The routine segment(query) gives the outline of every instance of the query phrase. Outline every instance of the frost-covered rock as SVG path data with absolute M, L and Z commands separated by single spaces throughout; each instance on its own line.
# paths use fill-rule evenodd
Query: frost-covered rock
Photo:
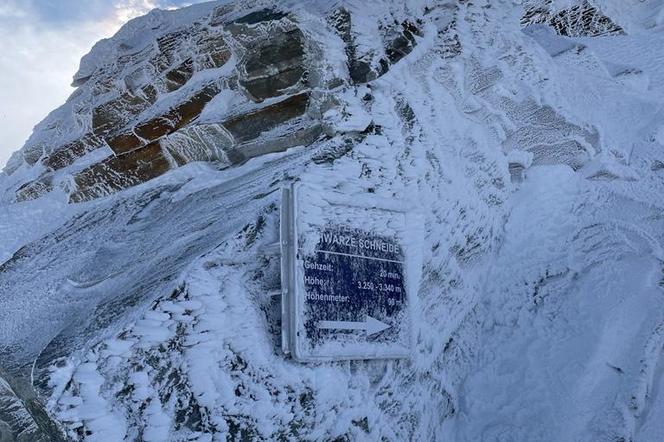
M 644 2 L 631 13 L 617 14 L 615 1 L 479 1 L 257 2 L 212 2 L 172 11 L 156 11 L 128 23 L 112 38 L 99 42 L 81 63 L 70 100 L 46 118 L 0 177 L 0 439 L 49 440 L 487 440 L 661 440 L 664 381 L 663 208 L 664 41 L 646 14 L 662 10 L 656 1 Z M 409 201 L 425 218 L 424 266 L 413 313 L 416 342 L 410 360 L 297 364 L 280 354 L 280 300 L 269 295 L 279 288 L 279 259 L 263 252 L 278 239 L 280 188 L 297 180 L 349 194 Z
M 528 0 L 524 2 L 526 9 L 521 22 L 525 25 L 530 24 L 544 23 L 551 26 L 560 35 L 573 37 L 586 36 L 596 36 L 620 34 L 625 31 L 609 17 L 602 13 L 601 9 L 588 0 L 582 0 L 573 2 L 553 0 Z
M 69 134 L 55 139 L 36 136 L 30 139 L 22 151 L 24 161 L 30 165 L 41 164 L 43 171 L 38 178 L 21 184 L 16 190 L 16 201 L 24 201 L 39 198 L 59 187 L 70 195 L 70 202 L 80 202 L 100 197 L 147 181 L 192 161 L 206 161 L 236 164 L 256 156 L 314 142 L 321 133 L 320 113 L 333 104 L 330 98 L 332 89 L 344 83 L 344 72 L 326 60 L 335 61 L 341 55 L 314 36 L 306 35 L 297 15 L 277 6 L 237 5 L 197 7 L 198 16 L 193 23 L 176 13 L 154 12 L 147 19 L 152 24 L 148 32 L 139 32 L 134 22 L 112 39 L 97 45 L 82 63 L 82 72 L 75 75 L 75 83 L 79 88 L 66 105 L 68 113 L 51 115 L 49 127 L 67 126 Z M 375 58 L 370 63 L 349 58 L 350 81 L 364 83 L 379 76 L 414 48 L 419 30 L 417 25 L 405 21 L 398 24 L 386 22 L 376 24 L 382 35 L 366 35 L 376 47 L 363 56 Z M 321 18 L 334 22 L 328 33 L 341 32 L 347 54 L 354 54 L 359 48 L 354 42 L 354 34 L 369 28 L 351 29 L 351 14 L 342 7 Z M 208 132 L 211 123 L 221 132 L 215 137 L 217 148 L 211 149 L 206 143 L 190 142 L 192 133 Z M 105 151 L 106 159 L 84 166 L 86 155 L 98 149 Z M 355 63 L 365 63 L 375 74 L 357 77 Z M 71 169 L 71 176 L 55 172 Z M 233 96 L 234 105 L 228 106 L 228 96 Z M 58 140 L 76 137 L 62 145 Z

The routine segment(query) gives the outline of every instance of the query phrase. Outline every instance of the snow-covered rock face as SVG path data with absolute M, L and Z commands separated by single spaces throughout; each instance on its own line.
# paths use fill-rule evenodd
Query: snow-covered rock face
M 67 192 L 72 203 L 89 200 L 150 180 L 176 167 L 195 161 L 216 161 L 230 166 L 270 150 L 281 150 L 301 142 L 311 143 L 320 132 L 320 127 L 305 114 L 315 112 L 310 102 L 310 90 L 321 85 L 312 83 L 307 74 L 314 66 L 306 61 L 305 40 L 301 31 L 287 14 L 266 9 L 249 13 L 226 7 L 213 9 L 197 19 L 181 21 L 176 14 L 152 17 L 150 29 L 125 30 L 113 41 L 93 50 L 83 61 L 84 73 L 76 74 L 76 84 L 81 86 L 68 103 L 76 117 L 75 139 L 60 145 L 52 136 L 47 141 L 34 136 L 23 150 L 23 160 L 29 164 L 40 163 L 44 170 L 37 179 L 21 185 L 15 194 L 18 201 L 37 198 L 59 186 Z M 100 149 L 106 152 L 101 160 L 77 167 L 82 157 Z M 290 127 L 281 131 L 278 142 L 270 143 L 277 134 L 261 139 L 261 135 L 287 122 Z M 51 123 L 55 131 L 67 123 L 56 116 Z M 62 178 L 61 169 L 71 169 L 70 177 Z
M 153 13 L 149 18 L 151 29 L 140 29 L 136 23 L 120 32 L 116 38 L 97 47 L 82 61 L 83 70 L 75 75 L 75 82 L 80 88 L 67 104 L 69 113 L 51 116 L 44 124 L 49 127 L 31 138 L 21 152 L 24 163 L 41 169 L 39 176 L 17 185 L 15 199 L 19 202 L 38 198 L 58 188 L 68 194 L 70 202 L 80 202 L 104 196 L 155 178 L 177 167 L 196 161 L 215 161 L 219 167 L 233 167 L 256 156 L 314 142 L 323 132 L 321 114 L 334 104 L 331 89 L 345 82 L 344 73 L 331 63 L 341 56 L 311 37 L 306 37 L 296 15 L 273 7 L 254 8 L 238 5 L 204 6 L 196 19 L 183 20 L 176 14 Z M 413 49 L 419 28 L 411 22 L 383 23 L 384 45 L 379 41 L 382 56 L 362 51 L 354 42 L 352 17 L 346 9 L 339 7 L 327 19 L 330 32 L 337 32 L 345 43 L 350 79 L 353 83 L 363 83 L 376 78 Z M 86 161 L 86 155 L 95 155 L 95 161 Z
M 586 0 L 571 2 L 557 2 L 553 0 L 533 0 L 524 2 L 525 12 L 521 21 L 522 25 L 543 23 L 549 25 L 560 35 L 573 37 L 584 36 L 618 35 L 623 33 L 623 29 L 602 12 L 597 6 Z M 562 8 L 559 3 L 565 4 Z
M 641 2 L 628 14 L 618 14 L 615 1 L 388 1 L 374 2 L 212 2 L 170 12 L 155 11 L 126 25 L 115 37 L 98 43 L 73 77 L 78 90 L 43 122 L 0 177 L 0 440 L 463 440 L 628 440 L 659 441 L 663 436 L 664 246 L 664 41 L 658 1 Z M 278 258 L 261 252 L 278 238 L 279 189 L 297 179 L 342 192 L 405 200 L 426 219 L 424 266 L 413 314 L 416 342 L 411 360 L 296 364 L 279 353 L 279 300 L 268 295 L 279 287 Z

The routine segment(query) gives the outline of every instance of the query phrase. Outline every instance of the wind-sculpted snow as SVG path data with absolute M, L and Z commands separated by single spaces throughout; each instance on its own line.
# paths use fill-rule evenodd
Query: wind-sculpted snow
M 267 167 L 222 182 L 217 186 L 181 198 L 179 190 L 191 177 L 181 177 L 173 183 L 157 186 L 119 201 L 104 201 L 64 225 L 49 235 L 22 248 L 0 268 L 0 285 L 4 294 L 0 335 L 4 347 L 21 348 L 3 357 L 3 365 L 17 369 L 42 351 L 42 360 L 72 347 L 68 340 L 88 337 L 111 323 L 113 317 L 122 317 L 122 311 L 152 297 L 176 278 L 192 258 L 214 247 L 216 241 L 242 227 L 245 219 L 254 217 L 251 201 L 255 197 L 276 191 L 265 186 L 284 172 L 286 166 L 293 167 L 291 162 L 277 160 L 275 168 Z M 194 169 L 195 174 L 204 175 L 211 174 L 210 170 Z M 71 326 L 79 332 L 90 329 L 81 336 L 70 332 Z M 68 254 L 67 250 L 77 250 L 77 254 Z M 43 350 L 57 334 L 57 339 Z
M 467 403 L 466 414 L 453 434 L 459 440 L 550 440 L 553 434 L 559 440 L 630 440 L 637 435 L 640 422 L 660 419 L 647 412 L 653 370 L 664 343 L 662 305 L 662 233 L 661 208 L 637 203 L 615 195 L 606 187 L 583 180 L 566 168 L 555 167 L 531 172 L 529 180 L 515 197 L 515 205 L 506 228 L 506 240 L 491 270 L 482 309 L 485 316 L 481 356 L 477 371 L 470 376 L 462 391 Z M 524 229 L 525 225 L 537 225 L 541 232 L 534 241 L 532 230 Z M 654 434 L 637 440 L 657 440 Z M 533 202 L 529 192 L 536 192 L 539 198 Z
M 338 79 L 306 94 L 311 119 L 275 123 L 256 141 L 251 125 L 216 121 L 229 107 L 247 104 L 236 90 L 217 95 L 195 123 L 159 141 L 181 167 L 142 184 L 93 201 L 67 206 L 67 195 L 55 190 L 33 201 L 6 205 L 8 215 L 0 215 L 0 232 L 11 238 L 0 247 L 0 390 L 0 439 L 7 433 L 82 440 L 262 440 L 657 441 L 662 439 L 664 315 L 664 179 L 663 44 L 638 52 L 638 48 L 660 38 L 643 27 L 639 33 L 572 39 L 542 21 L 523 30 L 524 9 L 510 1 L 381 2 L 380 7 L 360 3 L 283 5 L 277 12 L 265 1 L 242 10 L 241 27 L 288 16 L 301 32 L 307 49 L 329 57 L 307 75 Z M 280 353 L 279 282 L 278 257 L 265 252 L 278 238 L 279 188 L 297 179 L 363 199 L 370 195 L 406 201 L 425 217 L 424 266 L 413 312 L 416 343 L 410 360 L 297 364 Z M 25 165 L 0 180 L 3 193 L 41 174 Z M 214 5 L 185 9 L 168 20 L 209 20 Z M 232 157 L 229 127 L 258 155 Z M 259 95 L 271 90 L 257 73 L 243 79 Z M 633 31 L 643 13 L 610 18 Z M 113 62 L 113 42 L 98 45 L 96 56 Z M 105 158 L 87 156 L 71 168 L 73 173 Z M 93 68 L 88 58 L 77 81 L 84 85 Z M 140 36 L 140 19 L 120 33 Z M 570 2 L 545 2 L 554 14 Z M 245 117 L 275 103 L 242 109 Z M 600 16 L 573 25 L 607 24 Z M 291 41 L 287 53 L 299 57 Z M 602 14 L 614 11 L 606 0 Z M 144 23 L 162 20 L 151 14 Z

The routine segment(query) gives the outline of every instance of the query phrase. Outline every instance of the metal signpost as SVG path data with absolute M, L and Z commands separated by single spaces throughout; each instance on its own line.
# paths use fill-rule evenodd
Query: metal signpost
M 368 206 L 346 201 L 342 195 L 324 192 L 309 186 L 295 185 L 284 190 L 282 200 L 281 223 L 282 275 L 282 346 L 285 353 L 290 353 L 297 361 L 311 361 L 353 359 L 400 358 L 409 357 L 412 337 L 410 309 L 419 274 L 419 255 L 414 238 L 421 234 L 421 222 L 417 216 L 389 207 Z

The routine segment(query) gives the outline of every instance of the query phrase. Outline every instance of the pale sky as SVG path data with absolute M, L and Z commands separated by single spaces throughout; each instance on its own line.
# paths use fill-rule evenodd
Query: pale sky
M 62 104 L 74 89 L 70 86 L 81 57 L 88 52 L 96 41 L 113 35 L 123 23 L 156 7 L 169 8 L 194 3 L 201 0 L 0 0 L 0 171 L 4 166 L 12 152 L 20 148 L 32 132 L 32 128 L 50 112 Z

